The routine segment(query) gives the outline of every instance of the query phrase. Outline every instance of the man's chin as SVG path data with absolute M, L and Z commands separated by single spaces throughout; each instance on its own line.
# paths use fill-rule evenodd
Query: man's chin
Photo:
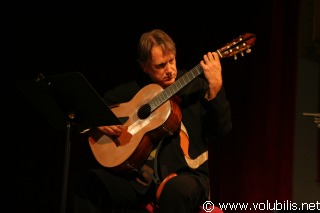
M 167 87 L 169 86 L 175 82 L 175 79 L 171 79 L 169 80 L 168 80 L 162 83 L 162 87 L 166 88 Z

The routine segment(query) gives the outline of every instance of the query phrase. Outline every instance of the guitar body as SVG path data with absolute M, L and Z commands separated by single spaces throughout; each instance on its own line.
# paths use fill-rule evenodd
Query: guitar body
M 124 129 L 119 137 L 111 137 L 103 134 L 97 129 L 92 131 L 89 136 L 89 141 L 90 147 L 97 161 L 103 166 L 114 170 L 118 173 L 127 175 L 127 174 L 138 171 L 145 161 L 154 147 L 162 138 L 166 134 L 170 134 L 177 130 L 180 126 L 181 118 L 181 112 L 179 107 L 175 102 L 170 99 L 165 102 L 147 116 L 143 118 L 139 118 L 139 109 L 146 104 L 158 94 L 163 91 L 162 87 L 156 84 L 150 84 L 141 89 L 134 97 L 133 99 L 128 102 L 117 105 L 111 109 L 116 116 L 121 120 L 125 119 L 126 120 L 123 124 Z

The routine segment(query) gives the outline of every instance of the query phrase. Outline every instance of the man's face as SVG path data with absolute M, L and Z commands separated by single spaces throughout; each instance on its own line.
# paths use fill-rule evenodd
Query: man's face
M 144 72 L 146 72 L 153 81 L 153 82 L 158 84 L 164 88 L 165 88 L 174 83 L 177 76 L 177 72 L 175 56 L 172 52 L 167 52 L 163 53 L 162 49 L 158 46 L 156 46 L 152 48 L 151 52 L 152 58 L 150 62 L 146 64 L 143 68 Z

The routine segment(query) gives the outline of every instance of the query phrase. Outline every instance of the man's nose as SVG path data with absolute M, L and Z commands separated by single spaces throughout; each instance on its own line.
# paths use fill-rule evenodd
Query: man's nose
M 172 75 L 172 73 L 173 69 L 171 68 L 170 64 L 167 64 L 165 69 L 165 73 L 170 76 Z

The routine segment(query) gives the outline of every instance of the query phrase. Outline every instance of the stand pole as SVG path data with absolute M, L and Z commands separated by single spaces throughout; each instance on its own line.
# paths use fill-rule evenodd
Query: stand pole
M 69 167 L 70 153 L 71 142 L 70 138 L 71 132 L 71 124 L 68 120 L 67 125 L 66 135 L 65 152 L 65 157 L 63 173 L 63 177 L 62 182 L 63 180 L 62 186 L 61 205 L 61 213 L 65 213 L 66 211 L 67 196 L 68 176 Z

